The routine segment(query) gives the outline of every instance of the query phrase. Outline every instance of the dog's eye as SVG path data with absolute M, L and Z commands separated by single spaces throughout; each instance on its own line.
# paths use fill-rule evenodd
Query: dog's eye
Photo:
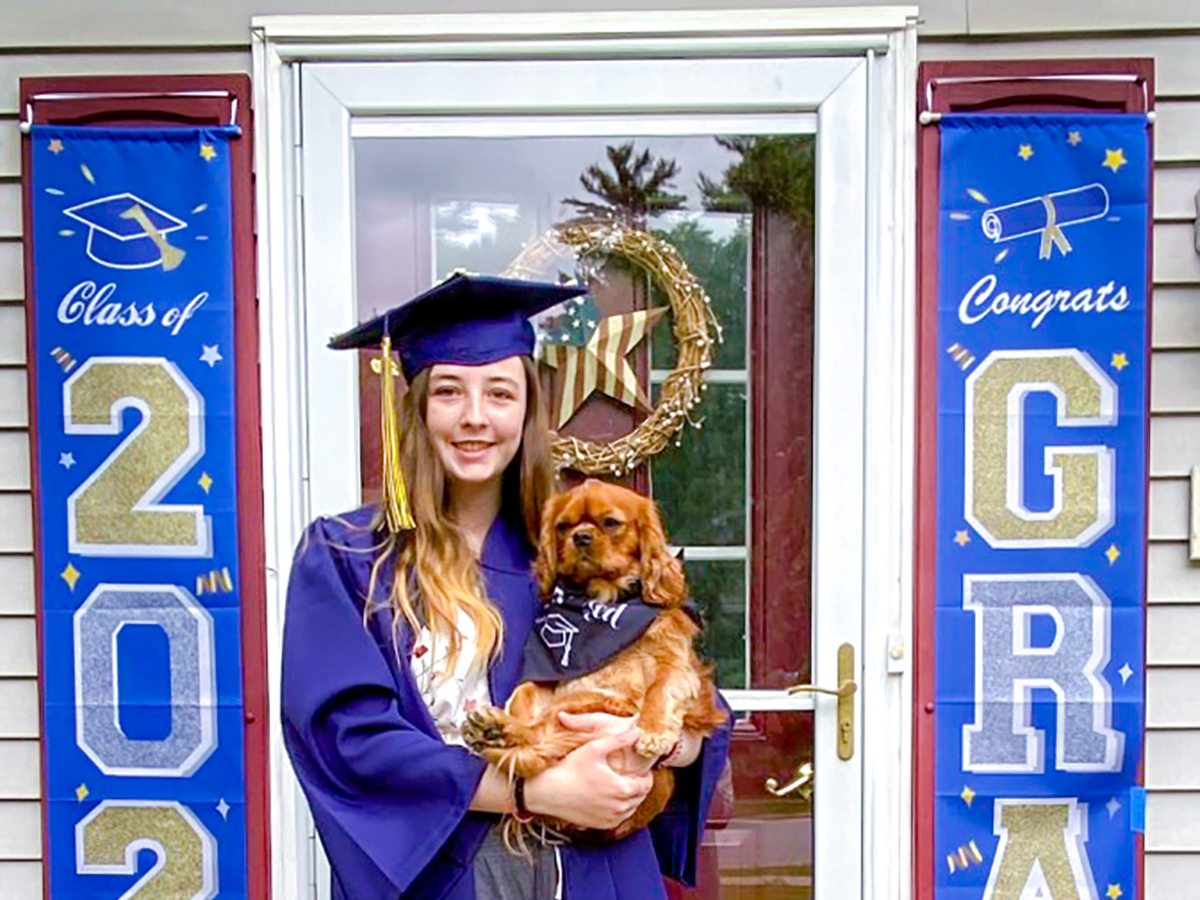
M 612 517 L 609 517 L 604 520 L 604 527 L 610 529 L 614 529 L 618 527 L 622 524 L 620 520 L 618 520 Z
M 566 532 L 570 529 L 570 524 L 566 522 L 560 522 L 556 524 L 556 530 L 561 534 Z

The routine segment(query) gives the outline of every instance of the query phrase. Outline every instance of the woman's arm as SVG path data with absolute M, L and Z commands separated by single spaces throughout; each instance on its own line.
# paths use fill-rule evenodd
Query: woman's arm
M 507 777 L 500 773 L 495 765 L 489 764 L 482 776 L 470 805 L 472 811 L 499 814 L 515 812 L 512 788 Z
M 529 812 L 557 818 L 585 828 L 608 829 L 616 827 L 636 810 L 653 785 L 653 776 L 649 771 L 624 773 L 614 770 L 609 761 L 610 756 L 624 752 L 636 742 L 639 732 L 626 726 L 621 733 L 600 736 L 574 751 L 554 766 L 526 782 L 524 789 L 525 806 Z M 494 813 L 510 813 L 516 810 L 509 778 L 490 764 L 483 774 L 471 804 L 473 810 Z
M 348 897 L 394 897 L 406 892 L 458 828 L 487 765 L 462 747 L 451 747 L 419 727 L 421 696 L 399 689 L 387 659 L 393 649 L 380 646 L 375 631 L 364 627 L 360 597 L 368 576 L 369 556 L 345 550 L 374 539 L 369 532 L 330 520 L 318 520 L 308 531 L 292 568 L 284 627 L 281 712 L 283 736 L 297 776 L 311 806 L 328 855 Z

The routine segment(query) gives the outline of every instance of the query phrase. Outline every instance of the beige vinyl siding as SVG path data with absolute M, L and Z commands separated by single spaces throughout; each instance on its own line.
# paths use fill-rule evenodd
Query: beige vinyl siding
M 1200 14 L 1194 0 L 1143 0 L 1100 4 L 1038 0 L 932 0 L 922 3 L 921 59 L 1028 59 L 1147 56 L 1156 58 L 1160 119 L 1156 127 L 1154 374 L 1154 417 L 1151 424 L 1152 540 L 1149 549 L 1149 695 L 1146 773 L 1149 789 L 1146 895 L 1154 900 L 1194 898 L 1200 876 L 1200 703 L 1200 568 L 1188 562 L 1189 472 L 1200 460 L 1200 380 L 1166 383 L 1200 369 L 1200 260 L 1191 248 L 1194 195 L 1200 184 Z M 249 71 L 248 30 L 251 13 L 458 12 L 498 9 L 490 0 L 361 1 L 348 5 L 319 0 L 264 0 L 260 3 L 165 4 L 158 0 L 131 0 L 123 4 L 89 0 L 44 0 L 26 5 L 0 29 L 0 52 L 0 894 L 0 900 L 38 900 L 42 895 L 40 807 L 37 798 L 38 730 L 28 426 L 25 400 L 20 138 L 17 102 L 19 77 L 37 75 L 218 73 Z M 1020 33 L 1085 32 L 1118 28 L 1150 30 L 1149 37 L 1132 33 L 1021 41 Z M 643 8 L 700 8 L 727 5 L 715 0 L 662 0 Z M 566 8 L 562 0 L 503 2 L 506 11 Z M 746 6 L 833 5 L 802 0 L 759 0 Z M 960 37 L 970 35 L 1003 34 L 1007 40 L 995 43 Z M 87 46 L 142 48 L 111 52 Z M 61 49 L 23 53 L 21 46 Z
M 42 873 L 40 864 L 36 862 L 8 862 L 0 864 L 0 900 L 28 900 L 42 896 Z
M 1145 774 L 1148 791 L 1146 850 L 1146 896 L 1155 900 L 1193 900 L 1200 895 L 1200 752 L 1200 568 L 1187 558 L 1192 502 L 1189 471 L 1200 462 L 1200 258 L 1194 248 L 1195 197 L 1200 184 L 1200 27 L 1194 33 L 1155 37 L 1121 36 L 1004 41 L 924 41 L 919 49 L 922 60 L 1154 57 L 1156 66 L 1158 119 L 1155 125 L 1154 261 L 1151 454 L 1147 706 Z M 1010 31 L 1062 30 L 1063 16 L 1081 10 L 1081 3 L 1058 4 L 1032 0 L 997 5 L 971 1 L 972 31 L 1000 29 Z M 1186 12 L 1200 25 L 1200 6 L 1164 2 L 1123 4 L 1133 26 L 1164 25 Z M 1105 25 L 1118 24 L 1120 16 L 1109 3 L 1102 9 Z
M 0 54 L 0 900 L 38 900 L 42 897 L 40 785 L 39 711 L 33 557 L 33 513 L 30 489 L 30 441 L 27 404 L 22 207 L 18 87 L 20 77 L 33 75 L 238 73 L 250 70 L 249 50 L 208 52 L 184 52 Z
M 20 15 L 10 16 L 0 31 L 0 46 L 75 47 L 134 46 L 185 47 L 245 44 L 251 15 L 444 13 L 547 12 L 636 9 L 657 10 L 714 9 L 740 5 L 748 9 L 788 7 L 896 6 L 895 0 L 746 0 L 740 4 L 734 0 L 489 0 L 256 0 L 222 0 L 206 3 L 165 2 L 161 0 L 123 0 L 119 3 L 91 0 L 8 0 L 10 5 L 21 4 Z M 969 0 L 923 0 L 920 11 L 926 33 L 963 33 L 969 21 Z M 121 15 L 99 14 L 97 8 L 122 10 Z
M 1200 315 L 1195 314 L 1200 308 L 1200 287 L 1188 286 L 1162 286 L 1154 290 L 1153 297 L 1154 310 L 1152 338 L 1154 348 L 1160 351 L 1192 348 L 1200 344 Z M 1188 188 L 1188 197 L 1194 197 L 1200 190 L 1200 166 L 1195 169 L 1165 170 L 1163 174 L 1177 171 L 1189 174 L 1193 183 Z M 1159 193 L 1172 189 L 1160 178 L 1157 189 Z
M 991 0 L 966 0 L 970 34 L 976 35 L 1017 36 L 1023 34 L 1044 34 L 1064 32 L 1106 32 L 1197 28 L 1200 23 L 1200 14 L 1192 0 L 1072 0 L 1008 0 L 1002 3 Z

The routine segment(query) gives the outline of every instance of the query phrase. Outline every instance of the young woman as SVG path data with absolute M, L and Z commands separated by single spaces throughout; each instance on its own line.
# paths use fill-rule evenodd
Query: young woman
M 507 853 L 499 837 L 499 813 L 518 811 L 549 815 L 589 828 L 611 828 L 632 814 L 651 787 L 650 764 L 631 750 L 638 734 L 629 722 L 600 714 L 571 717 L 565 724 L 596 736 L 554 767 L 514 790 L 507 778 L 464 748 L 459 732 L 466 715 L 480 703 L 502 705 L 519 680 L 523 646 L 538 606 L 531 571 L 538 513 L 552 483 L 549 445 L 532 354 L 535 337 L 526 317 L 583 291 L 576 288 L 457 275 L 411 302 L 332 341 L 336 348 L 375 346 L 394 336 L 409 389 L 401 404 L 399 464 L 411 493 L 412 521 L 387 504 L 388 512 L 366 510 L 314 522 L 301 542 L 289 584 L 283 655 L 283 731 L 288 750 L 331 864 L 334 900 L 445 898 L 456 900 L 643 900 L 664 897 L 662 873 L 692 883 L 707 808 L 725 760 L 727 734 L 687 738 L 668 763 L 678 767 L 676 797 L 651 828 L 609 845 L 539 848 L 532 863 Z

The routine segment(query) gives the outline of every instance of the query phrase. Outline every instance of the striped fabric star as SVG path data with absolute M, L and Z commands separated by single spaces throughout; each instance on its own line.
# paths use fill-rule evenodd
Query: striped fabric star
M 580 347 L 571 342 L 547 340 L 543 346 L 543 362 L 557 370 L 552 409 L 557 428 L 561 428 L 596 390 L 627 405 L 650 410 L 649 400 L 626 356 L 637 346 L 668 309 L 663 307 L 601 318 Z

